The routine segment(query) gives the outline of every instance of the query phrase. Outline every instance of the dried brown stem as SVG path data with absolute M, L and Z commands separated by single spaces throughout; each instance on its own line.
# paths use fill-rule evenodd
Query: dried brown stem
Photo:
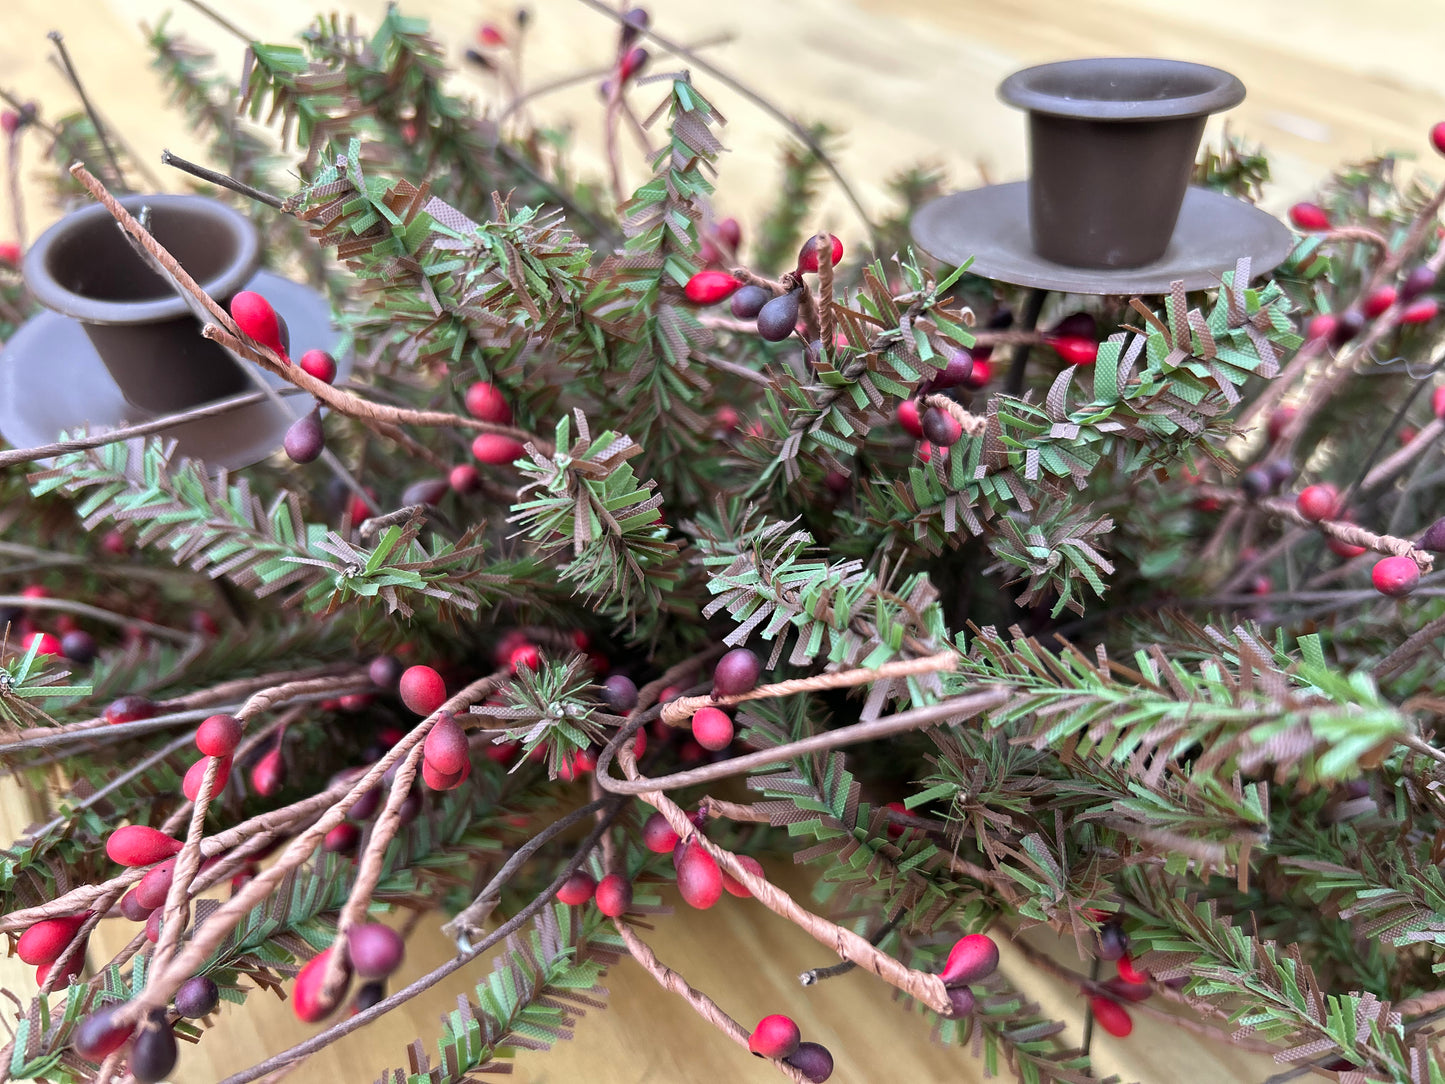
M 618 731 L 599 756 L 596 773 L 604 789 L 614 793 L 641 795 L 713 782 L 797 757 L 908 732 L 943 722 L 959 722 L 1004 703 L 1010 696 L 1005 688 L 985 687 L 979 691 L 934 705 L 843 727 L 773 748 L 731 758 L 718 763 L 654 778 L 639 776 L 634 780 L 620 780 L 606 773 L 621 744 L 629 740 L 646 719 L 646 715 L 635 712 L 632 720 Z
M 744 1049 L 748 1049 L 749 1033 L 707 996 L 694 988 L 678 973 L 660 962 L 649 946 L 624 922 L 617 920 L 614 924 L 634 960 L 666 990 L 682 999 L 700 1016 Z M 783 1076 L 800 1084 L 808 1084 L 809 1079 L 799 1070 L 779 1059 L 767 1059 Z
M 107 129 L 101 120 L 84 88 L 63 41 L 63 37 L 59 31 L 53 30 L 46 35 L 55 46 L 64 72 L 77 93 L 99 139 L 104 152 L 117 180 L 124 185 L 124 174 L 111 143 Z
M 858 686 L 888 679 L 957 669 L 958 652 L 952 650 L 931 656 L 888 663 L 876 668 L 860 668 L 789 680 L 757 687 L 745 693 L 723 696 L 714 695 L 678 698 L 664 705 L 661 715 L 662 721 L 669 726 L 680 727 L 702 706 L 730 706 L 749 701 L 802 693 Z
M 19 595 L 0 595 L 0 606 L 13 606 L 22 608 L 70 613 L 120 627 L 133 629 L 154 636 L 185 644 L 197 639 L 195 634 L 123 614 L 118 614 L 103 608 L 64 598 L 48 597 L 34 599 Z
M 22 252 L 27 248 L 23 190 L 21 179 L 20 157 L 24 129 L 22 126 L 8 136 L 6 167 L 12 217 L 15 234 L 15 240 Z
M 1445 614 L 1429 622 L 1410 636 L 1392 651 L 1373 668 L 1372 675 L 1376 681 L 1381 681 L 1404 669 L 1411 662 L 1428 648 L 1435 639 L 1445 633 Z
M 243 407 L 252 405 L 267 397 L 262 392 L 253 392 L 212 403 L 181 413 L 168 415 L 131 426 L 110 430 L 70 440 L 28 448 L 6 450 L 0 453 L 0 467 L 3 467 L 102 446 L 159 432 L 188 422 L 224 414 Z
M 851 961 L 944 1016 L 953 1015 L 952 1006 L 942 980 L 936 975 L 913 970 L 869 943 L 866 939 L 801 907 L 786 893 L 739 862 L 736 856 L 696 832 L 687 814 L 660 790 L 641 791 L 639 797 L 661 813 L 678 836 L 692 839 L 692 845 L 702 847 L 728 875 L 734 878 L 762 905 L 792 922 L 845 960 Z M 617 754 L 623 770 L 633 782 L 641 781 L 629 742 Z M 601 778 L 601 760 L 597 774 Z
M 190 161 L 174 154 L 167 149 L 163 149 L 161 157 L 162 164 L 170 166 L 207 182 L 232 191 L 284 213 L 292 213 L 287 210 L 286 201 L 279 197 L 256 188 L 228 175 Z
M 1368 491 L 1388 482 L 1411 465 L 1418 458 L 1429 451 L 1445 432 L 1445 420 L 1433 417 L 1416 435 L 1414 439 L 1371 468 L 1360 483 L 1359 488 Z
M 1286 498 L 1270 497 L 1252 501 L 1239 490 L 1206 485 L 1198 487 L 1201 495 L 1215 499 L 1223 503 L 1251 507 L 1299 526 L 1317 528 L 1321 533 L 1352 545 L 1360 546 L 1383 554 L 1410 557 L 1424 573 L 1433 570 L 1433 556 L 1426 551 L 1421 550 L 1408 540 L 1388 535 L 1375 534 L 1356 524 L 1341 520 L 1310 521 L 1299 512 L 1294 502 Z
M 202 0 L 183 0 L 187 4 L 248 45 L 258 40 L 258 39 L 248 34 L 226 19 Z
M 147 986 L 162 971 L 172 956 L 187 922 L 190 888 L 201 863 L 200 847 L 204 836 L 205 818 L 223 763 L 223 758 L 208 757 L 201 786 L 192 804 L 191 822 L 182 849 L 177 856 L 171 882 L 164 905 L 161 932 L 147 972 Z

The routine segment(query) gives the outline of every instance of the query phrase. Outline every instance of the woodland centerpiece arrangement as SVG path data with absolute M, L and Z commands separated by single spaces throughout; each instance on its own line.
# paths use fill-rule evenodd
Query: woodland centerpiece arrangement
M 808 1040 L 788 1014 L 808 989 L 779 989 L 770 1004 L 721 1005 L 654 955 L 641 924 L 674 882 L 685 908 L 766 907 L 816 938 L 827 963 L 804 983 L 861 966 L 917 1009 L 919 1033 L 1030 1083 L 1097 1081 L 1089 1058 L 998 969 L 999 944 L 1044 925 L 1078 945 L 1073 967 L 1016 943 L 1085 998 L 1093 1026 L 1124 1037 L 1142 1012 L 1340 1081 L 1445 1082 L 1438 1021 L 1445 1012 L 1445 753 L 1442 720 L 1445 381 L 1437 286 L 1444 188 L 1390 156 L 1345 166 L 1290 217 L 1298 238 L 1283 264 L 1257 277 L 1244 260 L 1207 287 L 1150 296 L 1055 294 L 1025 321 L 1026 290 L 930 259 L 909 238 L 912 213 L 945 191 L 936 169 L 896 177 L 888 213 L 862 207 L 831 159 L 834 132 L 789 121 L 775 205 L 746 233 L 711 181 L 727 132 L 710 96 L 733 79 L 633 10 L 615 16 L 600 93 L 608 173 L 581 176 L 517 72 L 530 18 L 483 28 L 467 59 L 490 74 L 495 97 L 479 104 L 449 90 L 444 47 L 395 7 L 370 28 L 323 16 L 287 45 L 244 40 L 218 63 L 161 25 L 149 32 L 153 66 L 211 150 L 167 179 L 244 215 L 261 267 L 214 289 L 121 141 L 85 109 L 66 114 L 5 87 L 8 168 L 41 168 L 109 247 L 60 284 L 118 301 L 184 303 L 131 329 L 173 320 L 236 358 L 245 379 L 180 408 L 139 402 L 181 369 L 136 378 L 82 313 L 70 325 L 120 413 L 2 452 L 0 758 L 54 813 L 2 852 L 0 922 L 37 984 L 16 990 L 0 1080 L 186 1080 L 184 1045 L 223 1031 L 244 998 L 283 996 L 316 1034 L 226 1081 L 267 1078 L 439 983 L 465 996 L 428 1055 L 400 1050 L 378 1082 L 462 1082 L 565 1036 L 585 1009 L 604 1010 L 603 972 L 625 954 L 786 1080 L 824 1082 L 850 1055 Z M 6 380 L 49 380 L 11 428 L 88 393 L 21 363 L 46 327 L 36 291 L 66 247 L 28 248 L 19 203 L 0 278 Z M 1193 184 L 1253 204 L 1269 179 L 1263 153 L 1229 138 L 1199 155 Z M 407 986 L 393 981 L 417 923 L 445 924 L 457 956 Z M 756 856 L 790 854 L 817 874 L 811 902 L 775 885 Z M 102 920 L 135 934 L 114 959 L 87 959 L 87 938 Z M 302 325 L 288 290 L 329 299 L 339 331 Z M 856 215 L 823 231 L 816 201 L 823 184 L 840 185 Z M 652 175 L 628 193 L 618 162 L 642 145 Z M 284 421 L 224 427 L 260 402 Z

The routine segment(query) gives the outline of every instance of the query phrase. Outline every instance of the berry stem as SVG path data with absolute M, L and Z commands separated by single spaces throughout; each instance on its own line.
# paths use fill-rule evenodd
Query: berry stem
M 293 213 L 285 200 L 256 188 L 228 175 L 208 168 L 180 157 L 165 149 L 161 156 L 162 163 L 218 186 L 225 188 L 287 214 Z
M 845 974 L 855 969 L 858 965 L 849 959 L 840 963 L 820 968 L 811 969 L 800 974 L 799 981 L 804 987 L 814 985 L 821 981 Z M 900 911 L 885 922 L 869 939 L 869 943 L 877 947 L 886 936 L 896 928 L 904 912 Z
M 47 36 L 54 45 L 63 71 L 80 99 L 84 109 L 91 122 L 117 182 L 123 187 L 129 187 L 113 147 L 107 130 L 96 111 L 73 64 L 60 32 L 52 29 Z

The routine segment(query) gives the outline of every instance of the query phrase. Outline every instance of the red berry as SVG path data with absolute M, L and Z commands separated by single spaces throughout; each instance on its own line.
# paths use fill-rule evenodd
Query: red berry
M 1363 309 L 1366 317 L 1372 319 L 1379 317 L 1395 303 L 1397 295 L 1396 290 L 1390 286 L 1382 286 L 1371 293 L 1364 301 Z
M 1406 324 L 1418 324 L 1427 323 L 1436 318 L 1439 312 L 1439 302 L 1433 298 L 1423 298 L 1413 302 L 1404 309 L 1401 315 L 1401 323 Z
M 52 634 L 38 631 L 27 634 L 22 641 L 22 645 L 27 652 L 35 645 L 37 657 L 41 655 L 59 656 L 63 654 L 63 648 L 60 640 Z
M 798 272 L 803 273 L 817 272 L 819 268 L 819 257 L 817 249 L 817 238 L 822 235 L 814 235 L 800 248 L 798 263 Z M 844 251 L 843 242 L 835 235 L 830 234 L 831 242 L 831 264 L 836 267 L 841 261 Z
M 1390 556 L 1382 559 L 1375 564 L 1372 570 L 1372 582 L 1377 591 L 1389 597 L 1399 597 L 1409 594 L 1419 582 L 1420 576 L 1419 568 L 1413 559 L 1405 556 Z
M 18 243 L 11 241 L 7 242 L 0 242 L 0 265 L 12 267 L 18 267 L 22 258 L 22 252 Z
M 896 414 L 897 420 L 900 425 L 908 434 L 916 439 L 922 439 L 923 431 L 919 406 L 916 400 L 909 399 L 899 403 Z
M 360 830 L 357 825 L 349 821 L 344 821 L 328 831 L 325 835 L 323 841 L 323 848 L 328 852 L 340 854 L 347 853 L 355 848 L 360 838 Z
M 557 897 L 560 902 L 570 906 L 580 906 L 592 899 L 597 887 L 597 883 L 591 875 L 583 871 L 577 871 L 558 889 Z
M 787 1064 L 797 1069 L 813 1084 L 822 1084 L 829 1079 L 833 1071 L 834 1063 L 831 1053 L 821 1044 L 810 1042 L 802 1042 L 793 1054 L 784 1059 Z
M 35 966 L 49 964 L 59 958 L 89 916 L 88 912 L 72 916 L 65 916 L 42 920 L 30 926 L 19 938 L 15 952 L 23 962 Z
M 478 30 L 477 35 L 478 41 L 483 45 L 489 47 L 497 47 L 505 44 L 506 39 L 502 32 L 493 24 L 484 22 Z
M 999 960 L 999 951 L 996 943 L 985 934 L 969 934 L 957 941 L 951 950 L 944 968 L 940 975 L 945 985 L 968 985 L 981 981 L 996 970 Z
M 57 973 L 53 985 L 53 989 L 62 989 L 81 973 L 85 965 L 84 951 L 72 954 L 70 958 L 61 971 Z M 50 977 L 54 963 L 39 965 L 36 970 L 36 980 L 37 986 L 44 987 Z
M 0 131 L 7 135 L 12 135 L 19 130 L 21 123 L 21 118 L 19 113 L 13 110 L 6 110 L 0 113 Z
M 492 383 L 478 380 L 469 387 L 464 397 L 465 407 L 472 416 L 482 421 L 502 425 L 510 425 L 513 419 L 512 410 L 500 391 Z
M 1342 558 L 1351 559 L 1363 555 L 1366 551 L 1366 547 L 1351 544 L 1331 536 L 1326 538 L 1326 545 L 1331 551 Z
M 1097 357 L 1098 344 L 1091 339 L 1072 336 L 1063 336 L 1050 339 L 1049 343 L 1062 360 L 1070 365 L 1081 366 L 1094 364 Z
M 1089 1005 L 1095 1020 L 1102 1029 L 1112 1036 L 1123 1038 L 1131 1033 L 1133 1025 L 1128 1010 L 1112 999 L 1100 996 L 1090 997 Z
M 183 780 L 183 793 L 187 799 L 194 802 L 200 791 L 208 763 L 213 758 L 203 757 L 195 762 L 188 770 Z M 212 799 L 221 794 L 228 782 L 231 769 L 231 757 L 222 757 L 219 771 L 212 789 Z
M 705 270 L 693 274 L 684 288 L 684 293 L 689 300 L 697 304 L 704 305 L 716 304 L 728 298 L 745 283 L 725 271 Z
M 1436 123 L 1431 129 L 1430 134 L 1430 140 L 1435 150 L 1445 156 L 1445 121 Z
M 457 788 L 468 779 L 471 771 L 471 764 L 468 759 L 461 770 L 455 773 L 441 773 L 428 761 L 423 759 L 421 772 L 424 784 L 429 788 L 435 791 L 449 791 Z
M 490 465 L 508 465 L 525 455 L 525 448 L 522 443 L 509 437 L 488 433 L 482 433 L 475 438 L 472 445 L 472 454 L 480 462 Z
M 644 68 L 650 58 L 647 50 L 640 46 L 635 46 L 626 53 L 619 66 L 619 78 L 624 82 L 632 78 Z
M 144 909 L 148 912 L 163 906 L 168 896 L 173 879 L 176 861 L 172 858 L 155 866 L 146 873 L 134 890 L 135 906 Z
M 333 383 L 337 373 L 337 364 L 334 358 L 327 352 L 317 349 L 312 349 L 305 352 L 300 359 L 299 367 L 310 375 L 327 384 Z
M 752 894 L 741 882 L 733 878 L 724 870 L 720 870 L 722 882 L 724 890 L 733 896 L 741 898 L 751 898 Z M 764 872 L 760 862 L 754 857 L 747 855 L 737 855 L 737 861 L 756 877 L 764 877 Z
M 102 1061 L 128 1041 L 134 1030 L 133 1025 L 115 1023 L 115 1017 L 124 1005 L 112 1003 L 92 1012 L 80 1021 L 73 1034 L 74 1050 L 83 1058 L 93 1061 Z
M 1432 413 L 1438 419 L 1445 419 L 1445 385 L 1440 385 L 1435 388 L 1432 393 Z
M 1104 985 L 1111 997 L 1121 1001 L 1140 1002 L 1147 1000 L 1153 993 L 1152 984 L 1146 983 L 1142 984 L 1127 982 L 1118 978 L 1107 981 Z
M 619 918 L 631 908 L 633 892 L 631 883 L 619 874 L 611 874 L 606 876 L 596 885 L 595 900 L 599 911 L 608 917 Z
M 987 386 L 991 378 L 991 364 L 988 358 L 979 356 L 978 352 L 975 352 L 970 372 L 963 382 L 966 387 L 975 390 L 979 390 Z
M 1289 217 L 1292 224 L 1301 231 L 1316 231 L 1328 229 L 1331 224 L 1327 213 L 1315 203 L 1301 202 L 1292 206 L 1289 211 Z
M 714 670 L 713 696 L 728 696 L 744 694 L 755 688 L 761 675 L 762 665 L 761 659 L 748 648 L 734 648 L 721 657 Z
M 284 358 L 286 353 L 281 337 L 280 322 L 274 309 L 264 296 L 252 291 L 243 291 L 235 295 L 230 304 L 230 314 L 243 335 L 269 348 Z
M 358 976 L 364 979 L 378 980 L 386 978 L 398 970 L 404 960 L 405 942 L 397 931 L 381 923 L 371 922 L 352 927 L 348 932 L 348 957 Z
M 475 467 L 469 464 L 464 464 L 451 468 L 448 477 L 448 483 L 453 490 L 461 495 L 474 492 L 480 487 L 480 476 Z
M 1304 338 L 1308 341 L 1324 340 L 1328 341 L 1334 336 L 1337 325 L 1337 320 L 1335 316 L 1327 313 L 1312 316 L 1305 326 Z
M 776 1014 L 764 1017 L 754 1029 L 749 1038 L 748 1048 L 754 1055 L 771 1058 L 786 1058 L 796 1053 L 800 1044 L 800 1031 L 796 1023 L 784 1015 Z
M 399 682 L 399 696 L 408 709 L 421 716 L 429 716 L 439 709 L 447 699 L 445 684 L 437 671 L 429 666 L 417 665 L 408 668 L 402 675 Z
M 541 652 L 537 645 L 530 643 L 524 643 L 514 648 L 510 653 L 507 661 L 509 667 L 514 675 L 523 669 L 536 670 L 540 668 L 541 662 Z
M 703 748 L 712 751 L 719 751 L 728 747 L 732 742 L 734 730 L 731 718 L 722 710 L 712 707 L 701 707 L 692 716 L 691 727 L 694 738 Z
M 470 751 L 465 731 L 453 716 L 447 715 L 438 720 L 428 733 L 424 743 L 423 755 L 436 771 L 448 775 L 460 773 L 470 760 Z
M 128 825 L 116 829 L 109 835 L 106 845 L 107 856 L 113 861 L 123 866 L 132 867 L 148 866 L 174 856 L 182 849 L 182 842 L 152 827 L 137 825 Z
M 1117 974 L 1124 982 L 1137 985 L 1142 984 L 1147 985 L 1151 982 L 1149 975 L 1145 972 L 1138 970 L 1134 965 L 1131 957 L 1126 953 L 1118 959 L 1116 964 Z
M 673 852 L 680 839 L 661 812 L 653 812 L 643 824 L 641 832 L 644 845 L 651 852 L 661 854 Z
M 678 886 L 683 899 L 691 906 L 698 909 L 709 909 L 717 902 L 723 893 L 721 873 L 716 862 L 708 852 L 694 842 L 685 845 L 681 858 L 677 865 Z
M 1317 484 L 1308 487 L 1299 493 L 1296 503 L 1298 512 L 1309 521 L 1316 522 L 1330 518 L 1335 514 L 1339 500 L 1339 493 L 1332 484 Z
M 741 241 L 741 227 L 737 220 L 731 216 L 723 219 L 716 224 L 715 231 L 719 239 L 731 249 L 736 249 Z
M 251 772 L 251 787 L 259 796 L 268 797 L 277 793 L 284 784 L 284 763 L 282 759 L 280 747 L 267 752 L 258 760 Z
M 292 1007 L 296 1017 L 306 1023 L 317 1023 L 329 1016 L 337 1006 L 337 1002 L 323 1002 L 322 997 L 322 985 L 333 948 L 327 948 L 305 964 L 297 975 L 293 989 Z M 345 972 L 350 973 L 350 964 L 344 966 Z

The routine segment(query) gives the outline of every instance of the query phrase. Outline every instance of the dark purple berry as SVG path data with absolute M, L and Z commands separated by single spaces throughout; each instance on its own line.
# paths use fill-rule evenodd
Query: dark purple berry
M 401 502 L 403 506 L 418 505 L 434 506 L 440 502 L 450 489 L 450 480 L 438 478 L 419 481 L 411 484 L 403 491 Z
M 174 998 L 175 1009 L 180 1016 L 191 1019 L 200 1019 L 215 1011 L 219 1004 L 220 998 L 218 985 L 207 976 L 194 976 L 179 987 Z
M 1240 487 L 1243 493 L 1251 500 L 1257 500 L 1267 495 L 1273 488 L 1272 480 L 1268 471 L 1261 467 L 1254 467 L 1245 471 L 1240 478 Z
M 747 648 L 735 648 L 723 655 L 717 664 L 714 673 L 713 694 L 719 696 L 737 695 L 751 691 L 757 684 L 762 672 L 762 662 L 757 654 Z
M 1276 490 L 1293 479 L 1296 470 L 1293 465 L 1288 459 L 1276 458 L 1263 463 L 1263 469 L 1269 477 L 1271 484 L 1271 490 Z
M 73 1045 L 76 1052 L 86 1059 L 99 1062 L 119 1048 L 129 1039 L 133 1031 L 133 1025 L 121 1025 L 114 1022 L 115 1015 L 124 1007 L 124 1003 L 113 1003 L 97 1009 L 81 1020 L 73 1034 Z
M 98 651 L 95 640 L 90 634 L 80 630 L 74 630 L 64 634 L 61 640 L 61 648 L 63 656 L 80 665 L 87 665 L 93 661 Z
M 1428 266 L 1422 265 L 1416 267 L 1406 276 L 1399 290 L 1399 297 L 1401 301 L 1406 302 L 1413 300 L 1432 289 L 1436 280 L 1436 271 Z
M 287 431 L 284 438 L 283 447 L 289 458 L 300 464 L 310 463 L 319 457 L 325 448 L 325 440 L 319 407 L 293 423 Z
M 834 1063 L 832 1056 L 826 1048 L 820 1044 L 811 1042 L 801 1042 L 794 1053 L 784 1059 L 785 1063 L 799 1070 L 813 1084 L 822 1084 L 829 1079 L 833 1071 Z
M 1106 961 L 1116 961 L 1120 959 L 1127 953 L 1129 945 L 1129 937 L 1120 924 L 1114 921 L 1110 921 L 1101 928 L 1098 937 L 1099 946 L 1098 953 L 1099 958 Z
M 1344 345 L 1356 337 L 1364 328 L 1366 320 L 1361 310 L 1350 308 L 1339 314 L 1331 335 L 1332 346 L 1339 347 Z
M 1435 552 L 1445 552 L 1445 518 L 1441 518 L 1433 523 L 1424 533 L 1417 544 L 1420 549 Z
M 957 986 L 946 989 L 955 1015 L 961 1017 L 971 1014 L 976 1004 L 976 997 L 968 986 Z
M 1070 314 L 1059 321 L 1050 329 L 1049 334 L 1056 337 L 1073 337 L 1097 340 L 1097 322 L 1093 314 L 1087 312 L 1079 311 Z
M 800 309 L 800 292 L 796 290 L 774 298 L 766 303 L 758 313 L 756 323 L 759 334 L 763 339 L 772 342 L 780 342 L 786 339 L 793 333 L 798 320 Z
M 388 655 L 379 655 L 369 663 L 368 674 L 373 684 L 382 689 L 390 690 L 396 687 L 405 668 L 395 657 Z
M 772 292 L 764 287 L 756 285 L 745 285 L 733 294 L 730 303 L 730 308 L 733 315 L 740 319 L 755 319 L 761 310 L 773 297 Z
M 351 928 L 348 933 L 348 956 L 358 976 L 364 979 L 375 980 L 386 978 L 399 968 L 404 958 L 405 944 L 400 934 L 390 927 L 379 923 L 367 923 Z
M 936 407 L 929 407 L 922 416 L 921 425 L 925 438 L 937 445 L 947 447 L 957 442 L 962 437 L 962 425 L 945 411 Z
M 615 713 L 625 715 L 636 707 L 638 700 L 638 689 L 634 682 L 623 674 L 612 674 L 602 684 L 602 699 Z
M 172 1027 L 165 1019 L 163 1013 L 151 1017 L 133 1039 L 127 1066 L 134 1079 L 140 1084 L 157 1084 L 170 1076 L 177 1062 L 178 1050 Z
M 964 384 L 972 374 L 973 366 L 973 356 L 967 349 L 959 349 L 951 352 L 944 368 L 932 378 L 931 385 L 934 390 L 943 390 Z
M 355 1000 L 355 1008 L 359 1013 L 372 1007 L 384 999 L 386 995 L 384 982 L 374 981 L 363 984 L 358 990 Z

